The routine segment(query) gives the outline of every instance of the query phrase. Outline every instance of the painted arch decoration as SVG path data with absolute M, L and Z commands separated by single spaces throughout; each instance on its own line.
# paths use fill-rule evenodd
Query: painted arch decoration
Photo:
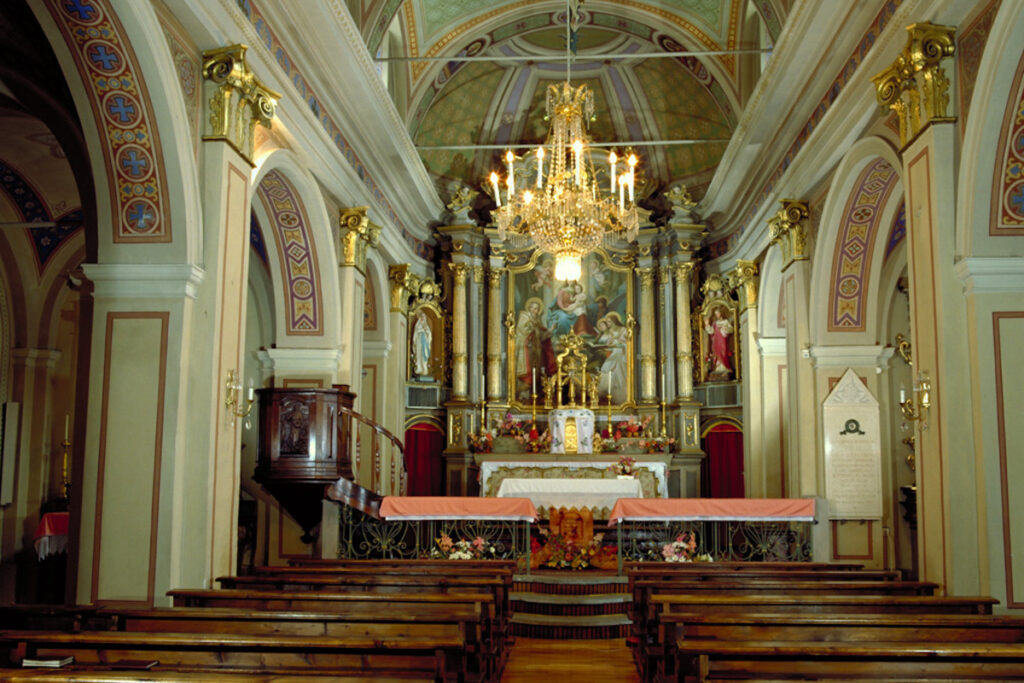
M 887 161 L 879 158 L 869 163 L 857 178 L 843 212 L 834 254 L 830 282 L 828 324 L 828 331 L 859 332 L 865 331 L 868 284 L 875 240 L 884 209 L 894 188 L 898 183 L 899 175 Z
M 270 230 L 273 234 L 277 249 L 285 292 L 286 310 L 286 333 L 290 335 L 323 335 L 321 280 L 319 273 L 314 242 L 310 233 L 307 212 L 296 190 L 283 173 L 276 169 L 268 172 L 260 182 L 257 193 L 271 223 Z
M 141 70 L 125 31 L 106 0 L 48 0 L 46 6 L 61 31 L 77 67 L 92 108 L 102 146 L 110 191 L 113 231 L 112 240 L 116 243 L 170 243 L 171 235 L 163 158 L 152 105 Z

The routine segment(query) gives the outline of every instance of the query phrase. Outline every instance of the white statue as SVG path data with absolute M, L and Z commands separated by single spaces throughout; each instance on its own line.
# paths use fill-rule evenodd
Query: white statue
M 432 347 L 432 332 L 425 311 L 419 311 L 413 333 L 413 346 L 414 374 L 421 378 L 430 378 L 430 363 Z

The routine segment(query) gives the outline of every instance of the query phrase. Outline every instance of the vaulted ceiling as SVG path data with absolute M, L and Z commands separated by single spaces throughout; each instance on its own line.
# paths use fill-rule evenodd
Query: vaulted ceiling
M 491 170 L 500 167 L 501 146 L 528 147 L 545 139 L 545 94 L 547 86 L 570 79 L 574 84 L 587 83 L 595 95 L 595 117 L 589 132 L 596 143 L 637 143 L 646 193 L 683 182 L 698 201 L 709 185 L 760 72 L 763 54 L 755 51 L 772 45 L 783 21 L 781 3 L 770 0 L 589 0 L 579 3 L 575 56 L 568 60 L 566 24 L 567 4 L 564 0 L 505 0 L 486 2 L 475 0 L 354 0 L 349 4 L 371 51 L 381 57 L 393 95 L 427 169 L 443 197 L 460 184 L 479 185 Z

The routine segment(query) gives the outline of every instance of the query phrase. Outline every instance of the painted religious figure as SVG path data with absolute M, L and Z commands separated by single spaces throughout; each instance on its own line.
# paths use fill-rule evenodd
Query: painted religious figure
M 430 361 L 432 353 L 432 331 L 425 311 L 421 310 L 418 314 L 413 333 L 413 350 L 414 372 L 418 379 L 432 379 L 430 375 Z
M 517 378 L 520 385 L 526 385 L 528 393 L 544 377 L 554 375 L 557 370 L 557 366 L 551 338 L 551 332 L 545 325 L 541 316 L 543 301 L 537 297 L 530 297 L 519 314 L 515 330 L 515 350 Z
M 544 378 L 553 376 L 557 370 L 555 356 L 563 350 L 562 341 L 570 332 L 582 338 L 587 359 L 587 373 L 599 376 L 605 384 L 610 373 L 613 379 L 613 402 L 619 404 L 632 400 L 627 373 L 632 352 L 632 338 L 624 324 L 631 312 L 631 275 L 628 267 L 615 265 L 605 252 L 593 252 L 584 258 L 581 278 L 577 281 L 562 282 L 554 278 L 554 258 L 548 254 L 526 255 L 519 266 L 511 266 L 510 308 L 516 315 L 514 333 L 509 338 L 509 354 L 515 361 L 509 377 L 513 400 L 525 403 L 530 401 L 535 373 L 537 393 L 541 393 Z M 607 402 L 607 384 L 599 386 L 600 403 Z
M 597 321 L 597 330 L 599 334 L 595 348 L 604 357 L 599 370 L 599 395 L 606 396 L 610 393 L 612 397 L 612 403 L 624 403 L 627 398 L 628 366 L 629 361 L 627 353 L 628 331 L 618 313 L 612 310 Z
M 729 311 L 723 306 L 715 306 L 704 321 L 705 332 L 708 336 L 708 347 L 709 351 L 706 361 L 708 365 L 708 379 L 714 381 L 726 380 L 734 378 L 734 371 L 731 347 L 731 339 L 734 329 L 729 317 Z

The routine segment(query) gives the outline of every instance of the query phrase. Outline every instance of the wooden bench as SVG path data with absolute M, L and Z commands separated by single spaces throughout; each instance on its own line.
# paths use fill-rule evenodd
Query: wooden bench
M 633 629 L 629 641 L 637 666 L 644 680 L 653 680 L 657 669 L 674 656 L 672 647 L 668 644 L 662 622 L 678 615 L 683 619 L 691 615 L 727 614 L 732 615 L 773 613 L 804 614 L 989 614 L 996 600 L 985 597 L 956 598 L 908 595 L 818 595 L 810 594 L 772 595 L 710 595 L 692 592 L 687 593 L 655 594 L 648 596 L 646 603 L 633 606 Z
M 662 659 L 647 663 L 657 680 L 671 680 L 679 669 L 675 645 L 679 639 L 727 641 L 888 642 L 1024 642 L 1024 619 L 986 615 L 904 614 L 764 614 L 661 614 L 658 641 L 651 652 L 662 651 Z
M 680 670 L 677 680 L 704 682 L 724 680 L 828 680 L 921 681 L 944 680 L 1024 680 L 1024 644 L 1011 643 L 871 642 L 734 641 L 692 640 L 683 638 L 677 644 L 680 659 L 686 666 Z
M 508 656 L 510 646 L 505 627 L 497 621 L 494 594 L 478 592 L 438 593 L 420 593 L 324 592 L 306 591 L 181 589 L 168 592 L 176 607 L 217 607 L 256 611 L 330 613 L 346 615 L 353 618 L 411 622 L 416 621 L 431 622 L 459 605 L 468 606 L 477 613 L 477 642 L 481 643 L 486 676 L 500 675 Z
M 158 661 L 154 668 L 213 673 L 224 672 L 326 677 L 377 674 L 384 676 L 403 676 L 426 680 L 451 681 L 481 680 L 467 671 L 465 645 L 459 637 L 448 635 L 426 636 L 302 636 L 275 634 L 129 632 L 117 631 L 86 631 L 74 633 L 51 631 L 0 631 L 0 641 L 8 651 L 8 666 L 15 666 L 25 657 L 43 658 L 73 656 L 75 668 L 115 667 L 120 662 Z

